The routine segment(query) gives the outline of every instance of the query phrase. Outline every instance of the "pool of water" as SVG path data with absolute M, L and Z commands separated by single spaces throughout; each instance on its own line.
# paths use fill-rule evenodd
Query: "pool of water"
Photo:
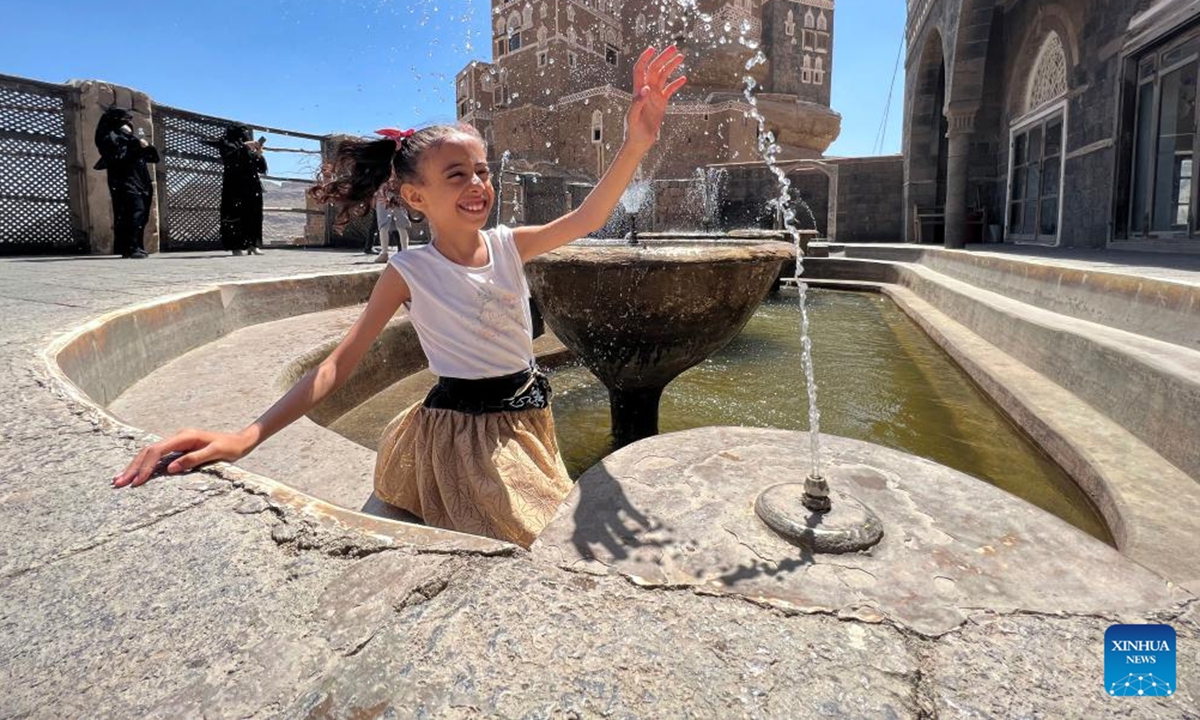
M 923 457 L 990 482 L 1054 514 L 1111 545 L 1111 535 L 1087 498 L 1063 471 L 1023 434 L 934 342 L 886 297 L 878 294 L 813 289 L 809 295 L 821 431 L 875 443 Z M 736 425 L 808 430 L 807 402 L 800 362 L 799 313 L 794 290 L 767 299 L 744 329 L 725 349 L 680 376 L 665 389 L 660 412 L 661 433 L 712 425 Z M 569 471 L 574 478 L 612 451 L 606 389 L 582 365 L 568 365 L 551 373 L 558 438 Z M 797 464 L 798 481 L 803 469 Z

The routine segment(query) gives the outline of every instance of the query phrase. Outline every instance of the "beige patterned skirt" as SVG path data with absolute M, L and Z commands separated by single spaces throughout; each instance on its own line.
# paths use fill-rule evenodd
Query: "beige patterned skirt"
M 472 414 L 447 409 L 427 408 L 418 402 L 390 423 L 381 438 L 374 478 L 375 492 L 381 500 L 421 517 L 428 525 L 505 540 L 527 548 L 553 516 L 572 486 L 558 449 L 551 408 Z

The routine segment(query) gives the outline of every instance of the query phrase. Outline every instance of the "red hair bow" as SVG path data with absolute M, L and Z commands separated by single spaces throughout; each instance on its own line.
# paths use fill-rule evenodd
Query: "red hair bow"
M 403 141 L 415 133 L 415 129 L 402 130 L 395 128 L 382 128 L 375 131 L 377 135 L 393 139 L 398 150 L 402 145 Z

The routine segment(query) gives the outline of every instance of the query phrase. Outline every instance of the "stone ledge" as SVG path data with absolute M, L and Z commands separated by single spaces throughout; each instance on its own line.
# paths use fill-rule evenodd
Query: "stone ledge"
M 138 371 L 149 372 L 200 345 L 220 339 L 236 329 L 292 315 L 345 306 L 366 299 L 379 269 L 349 273 L 315 274 L 268 280 L 237 282 L 142 303 L 101 316 L 55 339 L 42 353 L 51 384 L 98 427 L 154 442 L 158 437 L 126 423 L 109 412 L 106 405 L 132 384 Z M 393 520 L 347 509 L 295 489 L 276 480 L 226 463 L 217 463 L 203 470 L 256 494 L 265 495 L 310 521 L 329 528 L 359 532 L 367 541 L 386 546 L 414 545 L 428 550 L 502 554 L 514 553 L 516 546 L 486 538 Z M 178 326 L 205 329 L 183 342 L 169 342 Z M 105 376 L 106 369 L 114 370 L 116 377 Z M 321 429 L 333 438 L 342 439 Z
M 1200 558 L 1183 551 L 1200 532 L 1200 485 L 1123 427 L 1053 381 L 979 336 L 969 325 L 942 312 L 937 303 L 946 301 L 942 295 L 925 296 L 922 291 L 939 283 L 935 273 L 925 269 L 922 282 L 911 282 L 912 268 L 879 260 L 863 261 L 844 260 L 829 264 L 813 263 L 811 270 L 837 269 L 838 280 L 812 279 L 814 285 L 863 289 L 873 287 L 888 295 L 958 363 L 1020 427 L 1032 436 L 1096 504 L 1117 541 L 1118 548 L 1137 561 L 1196 592 L 1200 592 Z M 1019 327 L 1023 321 L 1018 316 L 1009 324 Z
M 792 613 L 829 615 L 871 622 L 888 622 L 924 636 L 940 636 L 957 628 L 978 609 L 1007 613 L 1137 616 L 1157 607 L 1181 608 L 1194 596 L 1067 523 L 987 483 L 912 455 L 851 439 L 822 435 L 824 474 L 834 492 L 853 495 L 883 520 L 883 541 L 866 551 L 836 555 L 818 555 L 775 534 L 754 513 L 758 493 L 778 483 L 800 482 L 811 463 L 808 433 L 740 427 L 707 427 L 650 437 L 621 449 L 586 471 L 565 503 L 531 548 L 534 560 L 577 572 L 621 575 L 644 587 L 692 588 L 699 592 L 738 596 Z

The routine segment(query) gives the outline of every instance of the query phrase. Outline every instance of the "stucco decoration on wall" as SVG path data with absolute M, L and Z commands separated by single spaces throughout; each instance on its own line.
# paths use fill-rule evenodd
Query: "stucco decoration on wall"
M 1033 67 L 1027 90 L 1025 111 L 1030 112 L 1066 94 L 1068 88 L 1066 58 L 1062 42 L 1058 34 L 1051 31 L 1043 43 Z

